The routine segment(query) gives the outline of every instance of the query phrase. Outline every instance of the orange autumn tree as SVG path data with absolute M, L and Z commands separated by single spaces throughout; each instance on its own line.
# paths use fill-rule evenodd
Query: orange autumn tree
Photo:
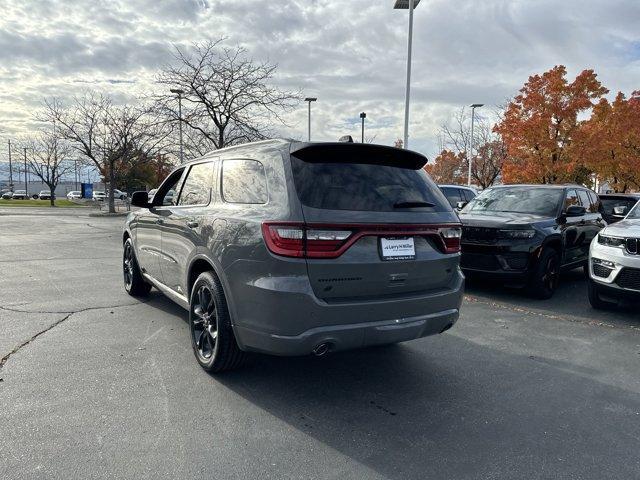
M 464 154 L 461 153 L 457 154 L 449 150 L 444 150 L 434 159 L 433 163 L 429 162 L 424 168 L 437 184 L 455 184 L 466 183 L 466 168 L 467 163 Z
M 536 183 L 585 182 L 589 172 L 578 155 L 573 155 L 570 147 L 578 126 L 578 114 L 592 108 L 595 102 L 609 91 L 600 84 L 593 70 L 584 70 L 570 84 L 566 78 L 566 67 L 559 65 L 541 75 L 531 76 L 517 95 L 508 105 L 501 121 L 494 128 L 495 132 L 500 134 L 506 146 L 508 154 L 503 167 L 503 178 L 505 183 Z
M 577 140 L 575 144 L 576 154 L 581 154 L 586 163 L 601 179 L 609 181 L 611 185 L 616 191 L 625 192 L 630 189 L 640 190 L 640 91 L 634 91 L 628 100 L 622 92 L 618 93 L 614 101 L 610 103 L 607 99 L 602 99 L 594 108 L 590 119 L 582 123 Z

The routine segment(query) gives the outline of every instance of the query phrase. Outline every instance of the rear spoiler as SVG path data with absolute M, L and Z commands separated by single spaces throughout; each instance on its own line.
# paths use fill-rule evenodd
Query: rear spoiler
M 428 161 L 428 157 L 413 151 L 387 146 L 370 144 L 337 142 L 313 143 L 296 142 L 291 144 L 290 155 L 306 162 L 357 163 L 377 164 L 418 170 L 424 167 Z

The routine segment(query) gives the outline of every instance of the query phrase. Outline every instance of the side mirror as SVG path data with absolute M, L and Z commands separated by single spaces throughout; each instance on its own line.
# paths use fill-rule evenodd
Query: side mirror
M 137 191 L 132 194 L 131 201 L 131 205 L 134 206 L 144 208 L 149 208 L 150 206 L 148 195 L 146 191 Z
M 615 206 L 613 210 L 613 215 L 617 217 L 623 217 L 626 215 L 627 211 L 627 207 L 625 206 Z
M 577 217 L 584 216 L 586 213 L 586 208 L 582 206 L 574 205 L 568 207 L 565 213 L 567 217 Z
M 461 202 L 457 202 L 456 207 L 457 210 L 462 210 L 468 203 L 469 202 L 459 201 Z

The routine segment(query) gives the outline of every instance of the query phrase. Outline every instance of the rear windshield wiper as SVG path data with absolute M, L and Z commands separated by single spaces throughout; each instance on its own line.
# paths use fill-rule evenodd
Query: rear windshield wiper
M 405 201 L 403 202 L 398 202 L 393 205 L 393 207 L 398 209 L 407 208 L 435 207 L 435 204 L 429 202 L 419 201 Z

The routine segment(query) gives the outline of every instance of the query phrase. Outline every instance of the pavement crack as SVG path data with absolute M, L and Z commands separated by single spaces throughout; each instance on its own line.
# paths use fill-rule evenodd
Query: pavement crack
M 146 303 L 149 301 L 136 301 L 138 302 L 125 304 L 106 306 L 88 307 L 83 309 L 77 310 L 50 311 L 38 310 L 26 310 L 3 306 L 0 306 L 0 310 L 2 310 L 17 313 L 23 313 L 46 314 L 70 314 L 79 313 L 87 311 L 104 309 L 113 308 L 117 308 L 129 306 L 133 306 Z
M 37 338 L 47 332 L 51 330 L 71 317 L 74 313 L 70 313 L 53 323 L 44 329 L 38 332 L 22 343 L 17 346 L 12 350 L 1 358 L 0 359 L 0 372 L 10 357 L 19 351 L 24 347 L 30 344 Z

